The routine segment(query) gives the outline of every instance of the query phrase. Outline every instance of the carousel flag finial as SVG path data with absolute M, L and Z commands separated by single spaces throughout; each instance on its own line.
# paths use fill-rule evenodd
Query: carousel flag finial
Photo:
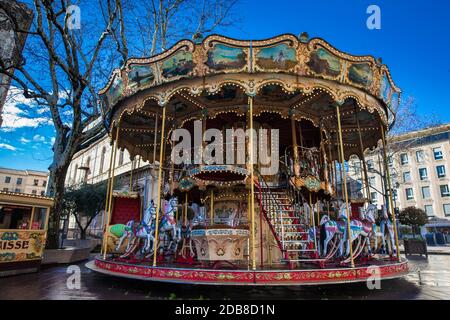
M 299 35 L 298 39 L 299 37 L 300 42 L 304 43 L 308 42 L 309 38 L 309 34 L 307 32 L 303 32 Z
M 199 32 L 197 32 L 193 35 L 192 40 L 193 40 L 195 44 L 199 44 L 201 43 L 203 39 L 203 35 Z

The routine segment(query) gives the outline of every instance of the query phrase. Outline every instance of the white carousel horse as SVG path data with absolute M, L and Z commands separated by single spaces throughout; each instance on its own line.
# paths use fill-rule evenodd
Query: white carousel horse
M 339 245 L 339 256 L 344 256 L 343 247 L 345 241 L 347 243 L 346 246 L 345 256 L 350 256 L 350 243 L 353 243 L 358 238 L 358 243 L 356 251 L 357 251 L 361 244 L 361 236 L 364 236 L 363 231 L 363 227 L 361 222 L 357 220 L 350 220 L 350 237 L 347 233 L 348 229 L 347 222 L 348 224 L 347 215 L 347 210 L 350 210 L 346 204 L 347 203 L 342 203 L 340 207 L 338 216 L 339 220 L 337 223 L 338 229 L 338 233 L 342 234 Z
M 394 227 L 392 223 L 389 218 L 389 213 L 388 215 L 387 207 L 383 205 L 382 208 L 383 219 L 380 224 L 380 231 L 382 235 L 382 244 L 383 252 L 385 253 L 389 252 L 390 255 L 396 254 L 395 242 L 394 233 Z M 387 243 L 389 247 L 389 251 L 386 250 L 386 236 L 387 238 Z
M 325 236 L 323 241 L 322 250 L 322 256 L 327 257 L 328 251 L 327 253 L 329 242 L 334 238 L 338 231 L 338 227 L 336 221 L 331 220 L 329 216 L 324 214 L 320 221 L 319 225 L 323 228 Z
M 160 236 L 160 241 L 168 240 L 169 242 L 168 249 L 173 252 L 176 251 L 179 243 L 182 239 L 181 234 L 181 230 L 177 223 L 175 219 L 175 213 L 178 207 L 178 201 L 177 197 L 173 197 L 168 200 L 170 201 L 165 201 L 164 206 L 164 212 L 161 223 L 159 228 Z M 168 236 L 171 238 L 167 239 L 167 237 Z
M 382 232 L 381 234 L 380 229 L 376 224 L 376 216 L 378 211 L 377 206 L 373 204 L 369 204 L 365 211 L 361 211 L 360 218 L 363 224 L 363 235 L 369 238 L 369 242 L 368 240 L 367 247 L 370 255 L 372 253 L 370 241 L 372 238 L 374 241 L 374 251 L 376 251 L 378 247 L 378 239 L 383 237 Z

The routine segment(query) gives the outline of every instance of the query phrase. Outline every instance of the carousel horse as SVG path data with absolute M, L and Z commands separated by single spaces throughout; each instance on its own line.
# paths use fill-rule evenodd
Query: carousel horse
M 328 252 L 328 246 L 331 240 L 337 235 L 338 231 L 338 226 L 336 221 L 330 219 L 330 218 L 326 213 L 321 219 L 319 224 L 321 227 L 321 240 L 323 239 L 321 246 L 322 248 L 322 256 L 327 257 Z
M 395 254 L 396 252 L 395 246 L 394 227 L 390 219 L 389 220 L 389 215 L 387 209 L 387 207 L 383 205 L 382 208 L 383 219 L 380 224 L 380 231 L 382 235 L 382 252 L 384 253 L 388 253 L 391 255 Z M 389 248 L 389 252 L 386 248 L 386 237 L 388 237 L 387 242 Z
M 153 201 L 151 203 L 144 214 L 143 220 L 139 223 L 133 220 L 128 221 L 124 228 L 123 227 L 124 231 L 120 237 L 118 244 L 116 247 L 116 252 L 120 248 L 123 242 L 126 238 L 128 240 L 128 244 L 124 254 L 120 257 L 123 258 L 127 257 L 133 253 L 138 246 L 134 246 L 135 242 L 143 238 L 144 242 L 141 253 L 146 253 L 154 247 L 152 245 L 154 240 L 153 233 L 151 228 L 152 220 L 152 211 L 156 211 L 154 210 Z M 120 224 L 112 226 L 112 228 L 119 229 L 121 225 Z
M 159 228 L 160 236 L 160 241 L 169 241 L 168 250 L 174 252 L 177 250 L 179 242 L 182 240 L 181 234 L 181 230 L 177 223 L 175 219 L 175 213 L 178 207 L 178 201 L 177 197 L 173 197 L 168 200 L 170 201 L 165 201 L 164 208 L 164 212 L 161 223 Z
M 128 251 L 130 248 L 132 243 L 132 239 L 134 235 L 135 222 L 134 220 L 130 220 L 125 224 L 119 224 L 111 225 L 110 228 L 110 233 L 114 235 L 119 238 L 118 242 L 115 248 L 118 252 L 121 247 L 125 239 L 128 239 L 128 243 L 125 251 Z
M 361 237 L 364 237 L 364 241 L 367 239 L 364 236 L 363 227 L 361 221 L 355 220 L 350 220 L 350 235 L 347 234 L 348 229 L 347 226 L 348 221 L 347 218 L 347 212 L 350 208 L 345 204 L 347 203 L 342 203 L 339 210 L 338 221 L 337 220 L 338 233 L 343 235 L 342 236 L 339 243 L 339 256 L 343 256 L 344 254 L 343 250 L 344 242 L 347 243 L 345 252 L 345 256 L 349 257 L 350 253 L 350 244 L 358 238 L 358 244 L 356 250 L 356 253 L 359 249 L 361 244 Z
M 361 221 L 363 225 L 363 235 L 369 239 L 367 246 L 369 254 L 372 254 L 371 243 L 370 239 L 374 239 L 374 251 L 376 251 L 378 247 L 378 238 L 382 238 L 382 233 L 381 235 L 380 229 L 376 224 L 376 215 L 378 211 L 377 206 L 373 204 L 369 204 L 365 211 L 361 211 L 360 216 Z

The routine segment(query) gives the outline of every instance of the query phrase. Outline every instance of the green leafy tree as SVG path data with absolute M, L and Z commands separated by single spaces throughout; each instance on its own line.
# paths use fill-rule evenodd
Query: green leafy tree
M 428 218 L 424 210 L 411 206 L 400 211 L 398 218 L 400 223 L 404 225 L 407 225 L 412 227 L 413 236 L 415 236 L 416 232 L 419 233 L 419 228 L 424 225 L 428 222 Z
M 65 193 L 63 200 L 63 209 L 65 213 L 74 216 L 78 227 L 80 231 L 80 235 L 81 239 L 86 239 L 86 232 L 92 221 L 105 207 L 106 191 L 106 185 L 102 184 L 103 185 L 84 185 L 79 188 L 70 190 Z

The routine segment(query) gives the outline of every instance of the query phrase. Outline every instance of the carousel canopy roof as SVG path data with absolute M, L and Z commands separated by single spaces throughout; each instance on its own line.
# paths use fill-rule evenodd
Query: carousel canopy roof
M 227 113 L 233 113 L 237 116 L 245 116 L 249 96 L 254 98 L 255 117 L 268 113 L 276 113 L 283 119 L 308 120 L 316 127 L 322 129 L 331 145 L 337 143 L 337 128 L 336 106 L 340 107 L 345 155 L 346 159 L 354 154 L 360 155 L 358 127 L 362 131 L 364 143 L 363 149 L 375 147 L 381 137 L 380 126 L 390 127 L 396 119 L 393 111 L 399 102 L 401 90 L 394 84 L 387 67 L 371 56 L 353 56 L 338 50 L 320 38 L 306 39 L 289 34 L 285 34 L 267 40 L 249 41 L 236 40 L 217 35 L 212 35 L 197 43 L 187 40 L 180 41 L 170 49 L 153 57 L 128 59 L 123 67 L 114 71 L 107 84 L 99 93 L 102 100 L 105 123 L 112 134 L 120 127 L 119 147 L 127 149 L 132 156 L 141 155 L 146 161 L 153 158 L 155 144 L 158 153 L 160 126 L 155 126 L 156 121 L 161 121 L 162 106 L 166 106 L 167 131 L 179 127 L 192 120 L 206 118 L 226 121 Z M 331 158 L 338 159 L 335 151 Z

